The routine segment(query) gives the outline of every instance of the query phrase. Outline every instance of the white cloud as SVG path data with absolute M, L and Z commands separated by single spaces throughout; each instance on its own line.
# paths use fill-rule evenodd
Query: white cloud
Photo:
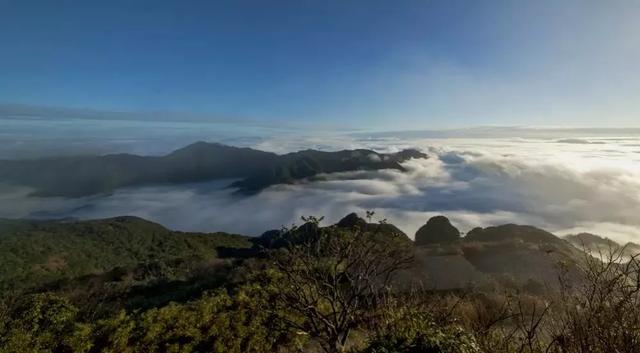
M 0 216 L 9 217 L 47 216 L 54 217 L 74 216 L 84 218 L 106 217 L 127 214 L 136 215 L 157 221 L 174 229 L 209 231 L 217 230 L 257 235 L 266 230 L 299 221 L 300 215 L 325 215 L 327 222 L 334 222 L 350 212 L 374 211 L 411 235 L 434 214 L 445 214 L 464 232 L 474 227 L 510 223 L 530 224 L 556 232 L 560 235 L 580 231 L 589 231 L 621 241 L 640 241 L 640 166 L 637 160 L 630 160 L 629 146 L 638 140 L 607 140 L 605 144 L 559 144 L 545 140 L 525 139 L 375 139 L 334 139 L 333 149 L 373 147 L 381 151 L 394 151 L 407 147 L 418 147 L 429 153 L 432 158 L 408 161 L 404 165 L 407 170 L 363 171 L 325 175 L 312 182 L 274 186 L 255 196 L 239 197 L 223 187 L 225 182 L 170 186 L 154 186 L 119 190 L 112 195 L 71 200 L 27 197 L 28 189 L 0 190 Z M 304 140 L 300 139 L 291 149 L 305 148 Z

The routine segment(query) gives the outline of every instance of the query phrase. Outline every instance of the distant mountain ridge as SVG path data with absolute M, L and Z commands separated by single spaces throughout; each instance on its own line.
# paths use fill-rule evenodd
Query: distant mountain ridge
M 564 239 L 579 249 L 586 251 L 597 257 L 620 256 L 626 257 L 639 256 L 640 254 L 640 244 L 630 242 L 623 244 L 618 243 L 608 238 L 588 233 L 580 233 L 565 236 Z
M 241 179 L 231 185 L 244 194 L 256 193 L 272 185 L 292 182 L 324 173 L 344 172 L 359 170 L 374 170 L 389 169 L 404 170 L 400 163 L 412 158 L 427 158 L 426 155 L 416 150 L 407 150 L 391 154 L 381 154 L 374 151 L 361 149 L 330 152 L 307 150 L 281 155 L 248 148 L 242 148 L 213 143 L 197 142 L 163 156 L 141 156 L 129 154 L 117 154 L 98 156 L 58 157 L 27 160 L 8 160 L 0 161 L 0 181 L 34 188 L 37 195 L 50 196 L 79 197 L 111 192 L 121 187 L 151 184 L 198 182 L 221 179 Z

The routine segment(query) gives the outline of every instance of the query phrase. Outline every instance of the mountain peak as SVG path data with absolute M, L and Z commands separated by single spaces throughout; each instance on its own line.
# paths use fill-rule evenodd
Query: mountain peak
M 438 243 L 454 242 L 460 239 L 460 233 L 458 229 L 452 225 L 447 217 L 441 215 L 430 218 L 427 223 L 420 228 L 416 233 L 415 240 L 416 245 L 422 245 Z
M 214 142 L 198 141 L 178 149 L 170 153 L 169 155 L 191 154 L 199 152 L 207 152 L 213 150 L 234 149 L 234 147 Z
M 407 150 L 393 154 L 382 154 L 369 150 L 348 150 L 333 152 L 310 150 L 295 152 L 283 155 L 242 147 L 235 147 L 217 143 L 198 141 L 163 156 L 114 155 L 98 156 L 68 157 L 53 159 L 11 161 L 10 165 L 0 165 L 0 182 L 6 182 L 33 188 L 35 194 L 43 196 L 55 196 L 78 197 L 111 192 L 120 187 L 150 184 L 185 183 L 225 179 L 239 179 L 230 186 L 238 189 L 241 194 L 257 193 L 271 185 L 289 183 L 327 173 L 345 172 L 361 170 L 378 170 L 387 169 L 404 170 L 400 163 L 410 158 L 422 158 L 427 156 L 415 150 Z
M 567 235 L 565 239 L 575 245 L 589 247 L 593 246 L 614 247 L 616 248 L 620 246 L 619 244 L 612 240 L 608 238 L 593 234 L 583 232 L 583 233 Z
M 357 226 L 357 227 L 364 228 L 366 225 L 366 221 L 358 216 L 356 213 L 351 213 L 341 219 L 337 224 L 338 227 L 347 228 L 353 228 Z
M 563 240 L 551 233 L 535 227 L 513 224 L 508 224 L 499 226 L 484 228 L 476 228 L 469 232 L 465 238 L 465 241 L 495 242 L 512 241 L 520 241 L 530 243 L 555 243 L 564 242 Z
M 403 161 L 414 158 L 417 159 L 424 159 L 428 158 L 428 155 L 416 149 L 405 149 L 395 154 L 400 161 Z

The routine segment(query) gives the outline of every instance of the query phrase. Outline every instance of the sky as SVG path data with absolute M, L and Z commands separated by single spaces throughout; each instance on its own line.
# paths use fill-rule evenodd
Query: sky
M 47 106 L 115 112 L 148 112 L 136 115 L 147 120 L 193 116 L 212 121 L 255 122 L 274 125 L 312 123 L 352 128 L 375 127 L 386 130 L 449 128 L 492 125 L 509 126 L 627 127 L 640 125 L 640 69 L 640 2 L 629 0 L 596 1 L 515 0 L 327 1 L 130 1 L 0 0 L 0 104 L 32 107 Z

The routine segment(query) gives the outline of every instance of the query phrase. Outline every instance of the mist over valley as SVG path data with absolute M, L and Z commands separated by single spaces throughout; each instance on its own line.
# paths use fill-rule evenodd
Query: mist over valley
M 130 153 L 144 155 L 170 155 L 179 141 L 185 141 L 177 148 L 187 154 L 191 138 L 213 143 L 200 145 L 204 152 L 216 156 L 216 142 L 271 152 L 268 157 L 310 149 L 328 152 L 351 149 L 363 149 L 390 155 L 410 148 L 420 150 L 428 158 L 407 158 L 399 163 L 403 169 L 370 161 L 376 170 L 365 170 L 365 165 L 352 166 L 353 170 L 319 170 L 319 175 L 304 175 L 263 186 L 255 193 L 240 195 L 232 185 L 242 180 L 243 174 L 202 175 L 193 180 L 185 176 L 158 182 L 152 178 L 141 185 L 122 185 L 82 195 L 37 196 L 37 189 L 13 180 L 2 180 L 0 198 L 0 218 L 68 218 L 90 219 L 126 215 L 140 216 L 177 230 L 196 231 L 225 231 L 258 236 L 265 229 L 298 223 L 302 215 L 323 215 L 328 222 L 335 222 L 348 212 L 373 210 L 411 235 L 432 215 L 447 214 L 466 232 L 474 227 L 506 223 L 531 224 L 564 235 L 587 231 L 622 241 L 638 241 L 640 222 L 636 216 L 640 206 L 640 137 L 632 130 L 593 130 L 500 128 L 472 129 L 466 132 L 473 137 L 420 137 L 420 133 L 342 133 L 327 131 L 316 134 L 291 134 L 273 129 L 268 135 L 255 130 L 252 137 L 227 131 L 225 137 L 216 136 L 217 126 L 201 123 L 185 124 L 181 134 L 171 134 L 163 124 L 144 123 L 145 131 L 165 131 L 150 139 L 135 136 L 137 130 L 130 130 L 130 122 L 106 121 L 116 131 L 130 131 L 126 139 L 98 135 L 85 142 L 74 139 L 49 137 L 64 132 L 69 123 L 61 121 L 44 126 L 38 144 L 59 146 L 56 156 L 101 155 L 108 153 Z M 31 142 L 17 134 L 3 137 L 3 155 L 11 154 L 21 160 L 41 160 L 52 155 L 26 156 Z M 71 189 L 78 191 L 84 176 L 72 167 L 59 177 L 68 182 Z M 265 162 L 263 157 L 241 163 L 263 163 L 242 167 L 248 170 L 260 168 Z M 90 125 L 81 120 L 74 123 L 77 129 Z M 24 124 L 14 123 L 14 129 L 26 128 Z M 25 146 L 23 159 L 18 146 Z M 140 167 L 152 174 L 152 168 Z M 46 173 L 46 166 L 38 173 Z

